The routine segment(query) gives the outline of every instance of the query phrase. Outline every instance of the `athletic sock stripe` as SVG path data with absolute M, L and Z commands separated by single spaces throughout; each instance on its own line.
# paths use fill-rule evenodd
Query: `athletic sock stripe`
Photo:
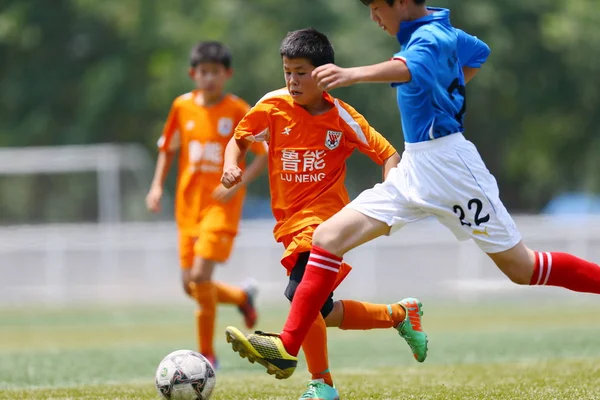
M 324 257 L 325 259 L 320 258 L 313 255 L 312 254 L 309 258 L 308 262 L 313 262 L 320 265 L 324 265 L 329 267 L 332 268 L 339 269 L 342 263 L 336 260 L 332 261 L 327 260 L 327 257 Z
M 315 259 L 326 261 L 333 264 L 337 265 L 341 265 L 342 261 L 338 260 L 337 260 L 323 256 L 316 254 L 312 254 L 311 252 L 309 259 L 317 258 Z
M 544 272 L 544 255 L 542 252 L 538 252 L 537 255 L 538 255 L 539 269 L 538 278 L 535 284 L 536 285 L 540 285 L 542 281 L 542 277 Z
M 552 258 L 551 254 L 547 252 L 548 253 L 545 253 L 547 257 L 547 266 L 546 270 L 547 270 L 544 281 L 542 284 L 542 285 L 546 285 L 549 279 L 551 273 L 552 267 Z
M 309 260 L 307 264 L 307 266 L 310 265 L 327 270 L 338 273 L 339 272 L 339 268 L 335 268 L 335 267 L 322 264 L 316 262 L 311 260 Z

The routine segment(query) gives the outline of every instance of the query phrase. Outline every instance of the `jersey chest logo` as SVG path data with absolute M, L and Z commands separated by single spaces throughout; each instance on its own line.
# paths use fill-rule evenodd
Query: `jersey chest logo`
M 225 137 L 230 135 L 232 131 L 233 127 L 233 121 L 231 118 L 223 117 L 218 120 L 218 131 L 220 135 Z
M 328 130 L 326 134 L 325 142 L 325 146 L 330 150 L 333 150 L 337 148 L 341 142 L 342 132 Z

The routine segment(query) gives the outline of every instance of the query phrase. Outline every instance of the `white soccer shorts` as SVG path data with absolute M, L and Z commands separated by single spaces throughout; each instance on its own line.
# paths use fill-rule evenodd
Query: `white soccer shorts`
M 475 146 L 459 132 L 445 137 L 426 142 L 405 144 L 405 151 L 398 167 L 391 170 L 384 182 L 364 191 L 346 207 L 353 209 L 367 216 L 388 224 L 393 232 L 407 224 L 430 217 L 434 217 L 451 230 L 459 240 L 473 239 L 485 253 L 495 253 L 511 249 L 521 240 L 521 236 L 513 220 L 500 200 L 498 186 L 496 180 L 486 167 Z

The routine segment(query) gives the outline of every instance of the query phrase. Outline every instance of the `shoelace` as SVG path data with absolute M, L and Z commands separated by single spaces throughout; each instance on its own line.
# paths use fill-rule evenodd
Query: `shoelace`
M 263 332 L 264 331 L 255 331 L 254 333 L 255 335 L 264 336 L 277 337 L 281 336 L 279 334 Z
M 317 382 L 309 382 L 307 385 L 307 390 L 302 397 L 303 398 L 313 398 L 316 394 L 318 387 L 319 383 Z

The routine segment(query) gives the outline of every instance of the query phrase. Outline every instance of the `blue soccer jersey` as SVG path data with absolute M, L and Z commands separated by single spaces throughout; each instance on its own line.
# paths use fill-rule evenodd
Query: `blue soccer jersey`
M 490 50 L 486 44 L 475 37 L 453 27 L 450 22 L 450 11 L 445 9 L 428 7 L 432 14 L 414 21 L 403 22 L 397 35 L 402 50 L 393 57 L 405 62 L 411 74 L 410 82 L 393 84 L 397 91 L 397 100 L 402 118 L 402 124 L 405 141 L 411 143 L 427 141 L 464 131 L 463 120 L 466 109 L 465 84 L 462 66 L 478 68 L 487 60 Z

